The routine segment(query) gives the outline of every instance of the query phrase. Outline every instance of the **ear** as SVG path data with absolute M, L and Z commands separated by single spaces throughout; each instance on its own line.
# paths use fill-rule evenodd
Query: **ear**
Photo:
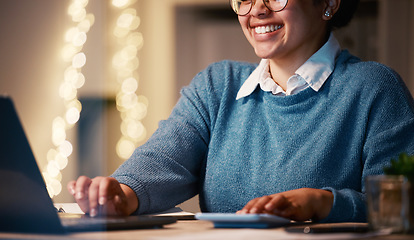
M 331 19 L 338 10 L 340 6 L 341 0 L 324 0 L 324 6 L 323 19 L 327 21 Z

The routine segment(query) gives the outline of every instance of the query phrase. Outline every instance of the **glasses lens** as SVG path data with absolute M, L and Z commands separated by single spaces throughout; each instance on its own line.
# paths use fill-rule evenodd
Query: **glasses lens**
M 268 8 L 273 11 L 276 12 L 283 10 L 286 7 L 287 3 L 288 0 L 265 0 L 263 1 Z
M 240 15 L 244 15 L 248 14 L 251 8 L 252 4 L 252 0 L 230 0 L 232 8 L 236 14 Z

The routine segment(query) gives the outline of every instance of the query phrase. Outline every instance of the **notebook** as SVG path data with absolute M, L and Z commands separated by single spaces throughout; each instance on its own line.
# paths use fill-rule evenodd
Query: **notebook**
M 122 229 L 153 228 L 161 227 L 166 224 L 174 223 L 176 220 L 172 217 L 139 216 L 96 218 L 92 218 L 85 215 L 74 214 L 59 216 L 47 191 L 46 186 L 42 177 L 18 116 L 11 98 L 0 95 L 0 232 L 50 233 L 57 234 L 66 233 L 74 231 L 100 231 Z

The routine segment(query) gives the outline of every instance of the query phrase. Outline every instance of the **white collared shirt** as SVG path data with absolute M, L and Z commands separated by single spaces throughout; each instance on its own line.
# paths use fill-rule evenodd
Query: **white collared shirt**
M 332 33 L 331 34 L 327 42 L 315 53 L 300 67 L 296 70 L 295 74 L 288 79 L 287 86 L 285 91 L 271 78 L 269 66 L 269 59 L 262 59 L 258 67 L 254 70 L 241 87 L 237 95 L 236 100 L 249 96 L 256 88 L 258 84 L 263 91 L 271 92 L 275 95 L 279 95 L 283 96 L 295 94 L 309 87 L 310 87 L 317 92 L 321 88 L 332 72 L 334 68 L 336 58 L 340 52 L 340 46 L 337 40 Z

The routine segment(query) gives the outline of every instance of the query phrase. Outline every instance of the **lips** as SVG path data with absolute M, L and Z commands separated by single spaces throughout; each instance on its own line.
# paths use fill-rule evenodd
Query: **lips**
M 273 32 L 283 27 L 283 25 L 268 25 L 264 26 L 258 26 L 254 28 L 256 33 L 258 34 L 262 34 L 269 33 Z

